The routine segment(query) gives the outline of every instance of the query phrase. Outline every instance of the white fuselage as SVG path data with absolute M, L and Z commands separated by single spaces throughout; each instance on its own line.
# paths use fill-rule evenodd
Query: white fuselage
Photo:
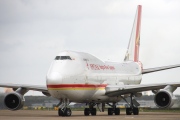
M 109 97 L 105 95 L 106 90 L 104 89 L 108 85 L 125 85 L 140 84 L 142 77 L 142 71 L 141 64 L 136 62 L 131 61 L 122 63 L 108 62 L 104 62 L 93 56 L 89 54 L 85 53 L 68 51 L 64 51 L 59 54 L 56 58 L 51 65 L 47 75 L 47 86 L 48 90 L 51 95 L 52 96 L 58 99 L 68 99 L 73 102 L 90 102 L 94 101 L 105 102 L 116 102 L 121 100 L 121 96 L 113 97 Z

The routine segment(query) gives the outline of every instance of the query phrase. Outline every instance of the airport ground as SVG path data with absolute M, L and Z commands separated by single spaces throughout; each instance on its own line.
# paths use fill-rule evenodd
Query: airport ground
M 44 110 L 46 111 L 34 110 L 24 110 L 14 111 L 4 110 L 0 110 L 0 120 L 68 120 L 66 119 L 71 120 L 109 120 L 146 120 L 180 120 L 180 112 L 172 112 L 174 111 L 167 112 L 169 111 L 163 112 L 156 112 L 158 111 L 150 112 L 140 112 L 140 114 L 138 115 L 126 115 L 124 110 L 121 113 L 121 115 L 115 115 L 109 116 L 108 117 L 107 112 L 97 112 L 97 116 L 85 116 L 83 115 L 83 111 L 72 111 L 72 116 L 68 117 L 60 117 L 57 115 L 57 111 L 50 111 Z

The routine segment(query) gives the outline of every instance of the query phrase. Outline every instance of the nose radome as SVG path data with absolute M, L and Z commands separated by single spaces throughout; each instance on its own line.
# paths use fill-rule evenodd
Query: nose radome
M 48 84 L 61 84 L 63 79 L 62 75 L 60 73 L 56 72 L 50 72 L 52 73 L 48 73 L 46 77 L 47 83 Z

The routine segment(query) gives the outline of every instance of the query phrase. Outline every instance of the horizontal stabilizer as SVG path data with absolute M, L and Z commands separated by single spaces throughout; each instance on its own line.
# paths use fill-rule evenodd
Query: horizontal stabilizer
M 159 71 L 170 69 L 180 67 L 180 64 L 176 64 L 178 65 L 172 65 L 160 67 L 152 68 L 147 69 L 143 69 L 142 74 L 145 74 Z

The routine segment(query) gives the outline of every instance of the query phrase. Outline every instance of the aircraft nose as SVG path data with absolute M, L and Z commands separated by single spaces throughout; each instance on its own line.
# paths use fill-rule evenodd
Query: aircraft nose
M 63 80 L 63 78 L 61 74 L 57 72 L 50 72 L 52 73 L 48 73 L 46 77 L 47 83 L 48 84 L 61 84 Z

